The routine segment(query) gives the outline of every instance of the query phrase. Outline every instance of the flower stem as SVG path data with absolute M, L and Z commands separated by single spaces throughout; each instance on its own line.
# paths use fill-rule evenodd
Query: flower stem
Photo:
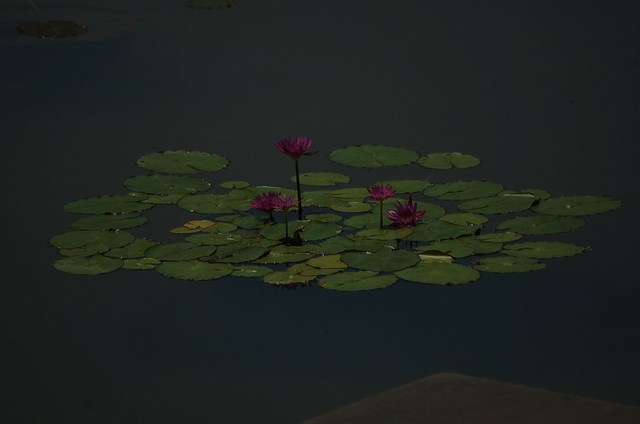
M 383 202 L 381 199 L 380 204 L 380 229 L 383 229 Z
M 288 210 L 284 210 L 285 220 L 285 244 L 289 245 L 289 241 L 288 222 Z
M 302 220 L 303 218 L 302 201 L 300 184 L 299 167 L 299 159 L 295 159 L 296 184 L 297 193 L 298 205 L 298 220 Z

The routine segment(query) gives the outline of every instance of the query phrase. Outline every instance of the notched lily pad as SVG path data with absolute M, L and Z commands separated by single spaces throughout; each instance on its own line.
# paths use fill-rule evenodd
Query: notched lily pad
M 475 225 L 480 225 L 487 222 L 488 218 L 482 215 L 471 213 L 453 213 L 451 214 L 447 214 L 440 217 L 439 220 L 446 222 L 451 224 L 464 226 Z
M 124 259 L 142 258 L 147 250 L 153 247 L 158 246 L 162 244 L 156 241 L 144 238 L 137 238 L 132 242 L 123 247 L 115 248 L 110 250 L 104 254 L 106 256 Z
M 203 246 L 195 243 L 187 242 L 177 242 L 175 243 L 165 244 L 149 248 L 144 254 L 148 257 L 158 259 L 164 261 L 185 261 L 199 258 L 211 255 L 216 250 L 216 246 Z
M 392 186 L 395 192 L 399 194 L 404 193 L 416 193 L 421 192 L 433 184 L 426 180 L 408 179 L 406 180 L 391 180 L 375 183 L 381 185 L 388 185 Z
M 311 172 L 307 173 L 300 173 L 300 184 L 304 185 L 315 186 L 334 186 L 339 183 L 347 183 L 350 181 L 350 177 L 348 175 L 336 173 L 324 172 Z M 297 181 L 295 175 L 289 179 L 293 182 Z
M 535 216 L 519 217 L 501 222 L 496 227 L 496 229 L 508 231 L 526 235 L 531 235 L 552 234 L 570 231 L 580 228 L 586 223 L 582 218 L 570 216 L 540 215 L 533 215 Z
M 482 241 L 474 237 L 463 237 L 451 240 L 445 240 L 433 243 L 427 246 L 426 249 L 444 252 L 455 258 L 459 258 L 476 255 L 496 253 L 502 249 L 502 243 Z
M 384 250 L 386 251 L 368 252 L 349 252 L 343 253 L 341 259 L 351 267 L 363 270 L 381 272 L 391 272 L 412 266 L 419 262 L 420 258 L 416 253 L 405 250 Z
M 159 266 L 163 262 L 159 260 L 154 258 L 134 258 L 130 259 L 124 259 L 123 269 L 140 270 L 153 269 Z
M 323 255 L 315 257 L 306 261 L 306 264 L 312 267 L 319 268 L 339 269 L 346 268 L 347 264 L 341 261 L 340 256 L 341 255 L 336 254 L 332 255 Z
M 417 162 L 420 165 L 427 168 L 444 170 L 454 168 L 468 168 L 476 166 L 480 163 L 480 160 L 474 156 L 457 152 L 453 152 L 451 153 L 433 153 L 419 158 Z
M 221 188 L 232 189 L 242 189 L 250 186 L 250 183 L 249 183 L 245 181 L 227 181 L 219 184 Z
M 476 280 L 480 277 L 480 273 L 471 267 L 457 264 L 447 263 L 427 263 L 397 271 L 394 273 L 398 278 L 413 282 L 428 284 L 449 285 L 469 283 Z
M 473 263 L 472 266 L 478 270 L 486 272 L 503 273 L 509 273 L 526 272 L 538 270 L 545 268 L 545 264 L 539 262 L 532 258 L 524 257 L 502 256 L 495 257 L 484 258 Z
M 139 215 L 117 214 L 108 214 L 106 215 L 99 215 L 83 217 L 75 221 L 71 224 L 71 228 L 78 230 L 109 230 L 126 229 L 136 227 L 144 224 L 149 220 L 144 216 Z
M 263 266 L 247 265 L 240 265 L 235 268 L 231 275 L 241 277 L 261 277 L 274 271 L 271 268 Z
M 483 214 L 503 214 L 517 212 L 529 209 L 533 204 L 539 200 L 535 195 L 528 193 L 501 193 L 496 196 L 486 197 L 469 200 L 458 204 L 458 209 L 469 212 Z
M 503 187 L 501 184 L 484 181 L 459 181 L 455 182 L 439 184 L 429 187 L 423 191 L 425 195 L 443 200 L 466 200 L 492 196 L 502 191 Z
M 122 267 L 123 261 L 116 258 L 111 258 L 100 255 L 97 255 L 88 257 L 74 256 L 61 258 L 54 263 L 54 267 L 59 271 L 71 274 L 84 275 L 94 275 L 106 273 L 114 271 Z
M 335 150 L 329 155 L 330 159 L 339 164 L 355 167 L 370 168 L 377 168 L 391 166 L 398 166 L 407 165 L 416 161 L 419 157 L 418 153 L 409 149 L 399 147 L 380 145 L 366 145 L 352 146 L 346 147 Z
M 377 272 L 367 271 L 359 271 L 351 272 L 347 271 L 319 278 L 319 285 L 326 289 L 341 291 L 362 291 L 378 289 L 389 287 L 397 281 L 396 277 L 392 275 L 377 275 Z
M 235 269 L 231 266 L 226 264 L 208 263 L 197 260 L 165 262 L 155 269 L 159 272 L 168 277 L 184 280 L 188 280 L 199 281 L 219 279 L 232 273 Z
M 503 253 L 511 256 L 526 257 L 540 259 L 572 256 L 579 254 L 585 251 L 584 247 L 569 243 L 557 242 L 525 242 L 507 245 L 502 252 Z
M 140 157 L 137 161 L 137 165 L 143 168 L 162 173 L 182 173 L 189 174 L 194 173 L 218 171 L 227 167 L 229 161 L 222 156 L 214 153 L 210 153 L 195 151 L 181 151 L 168 151 L 151 153 Z
M 64 206 L 64 210 L 68 212 L 83 214 L 113 214 L 139 212 L 152 208 L 155 204 L 142 203 L 149 196 L 139 193 L 128 193 L 126 194 L 94 197 L 77 200 L 69 203 Z
M 589 196 L 567 196 L 565 197 L 552 197 L 542 202 L 533 209 L 537 212 L 543 214 L 565 216 L 578 216 L 595 214 L 607 212 L 616 209 L 621 206 L 621 201 L 611 197 Z
M 69 249 L 76 248 L 88 245 L 100 244 L 112 248 L 124 246 L 132 242 L 136 237 L 126 231 L 110 231 L 88 230 L 78 230 L 63 233 L 52 237 L 49 242 L 53 247 Z
M 366 212 L 371 210 L 371 204 L 357 201 L 351 201 L 353 202 L 332 203 L 330 207 L 334 210 L 339 212 L 352 213 L 357 213 Z

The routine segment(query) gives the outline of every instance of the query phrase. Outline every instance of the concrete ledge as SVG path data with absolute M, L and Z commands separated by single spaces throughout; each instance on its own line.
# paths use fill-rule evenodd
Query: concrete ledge
M 335 424 L 339 423 L 362 424 L 396 423 L 409 424 L 418 423 L 441 424 L 512 424 L 517 423 L 574 424 L 640 424 L 640 408 L 559 393 L 486 379 L 457 374 L 441 373 L 415 381 L 359 401 L 305 421 L 304 424 Z

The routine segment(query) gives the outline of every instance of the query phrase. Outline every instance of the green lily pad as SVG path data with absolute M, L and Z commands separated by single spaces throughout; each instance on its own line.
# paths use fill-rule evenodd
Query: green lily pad
M 186 237 L 186 240 L 189 242 L 202 245 L 212 246 L 216 246 L 239 242 L 242 238 L 241 236 L 235 233 L 201 233 Z
M 78 231 L 71 231 L 54 236 L 48 241 L 53 247 L 69 249 L 82 247 L 88 245 L 103 245 L 109 248 L 114 248 L 124 246 L 132 242 L 136 237 L 128 232 L 122 231 L 76 230 Z
M 323 172 L 311 172 L 307 173 L 300 173 L 300 185 L 319 186 L 334 186 L 339 183 L 347 183 L 350 181 L 350 177 L 347 175 L 337 173 Z M 293 182 L 297 181 L 295 175 L 289 179 Z
M 228 275 L 234 271 L 233 267 L 227 264 L 209 263 L 196 260 L 186 260 L 182 261 L 165 262 L 155 269 L 159 272 L 168 277 L 184 280 L 188 280 L 199 281 L 219 279 Z
M 283 264 L 290 263 L 306 261 L 314 256 L 310 253 L 305 252 L 295 253 L 286 253 L 272 250 L 267 255 L 260 258 L 254 261 L 255 263 L 268 264 Z
M 261 277 L 274 271 L 271 268 L 263 266 L 247 265 L 240 265 L 235 268 L 231 275 L 241 277 Z
M 314 245 L 312 252 L 316 254 L 326 255 L 337 254 L 347 250 L 360 251 L 379 251 L 387 248 L 385 241 L 359 238 L 349 238 L 340 236 L 336 236 L 327 239 L 317 245 Z
M 397 278 L 392 275 L 377 275 L 377 272 L 365 271 L 347 272 L 349 271 L 323 277 L 320 278 L 319 285 L 326 289 L 341 291 L 362 291 L 386 288 L 397 282 Z
M 439 220 L 452 224 L 461 226 L 480 225 L 487 222 L 488 218 L 482 215 L 471 213 L 453 213 L 451 214 L 447 214 L 440 217 Z
M 68 212 L 83 214 L 113 214 L 139 212 L 152 208 L 155 204 L 143 203 L 149 196 L 139 193 L 128 193 L 119 195 L 95 197 L 77 200 L 69 203 L 64 206 L 64 210 Z
M 122 268 L 126 269 L 137 270 L 144 270 L 157 268 L 163 262 L 159 260 L 154 258 L 132 258 L 130 259 L 126 259 L 123 261 L 124 263 Z
M 480 163 L 480 160 L 474 156 L 457 152 L 453 152 L 451 153 L 433 153 L 419 158 L 417 162 L 420 165 L 427 168 L 445 170 L 453 167 L 458 168 L 468 168 L 476 166 Z
M 307 241 L 312 241 L 324 239 L 335 236 L 341 232 L 342 230 L 341 226 L 330 222 L 308 221 L 295 221 L 289 222 L 289 235 L 293 236 L 294 231 L 298 229 L 303 229 L 300 233 L 302 240 Z M 272 240 L 279 240 L 285 237 L 285 223 L 279 223 L 266 226 L 260 230 L 260 233 L 264 238 Z
M 508 231 L 526 235 L 552 234 L 570 231 L 572 231 L 584 225 L 585 221 L 581 218 L 577 217 L 569 216 L 564 217 L 552 215 L 534 215 L 536 216 L 519 217 L 501 222 L 496 227 L 496 229 Z
M 424 242 L 433 242 L 448 239 L 452 239 L 463 236 L 475 234 L 481 227 L 477 225 L 464 226 L 447 223 L 442 221 L 437 220 L 435 221 L 430 221 L 417 225 L 412 233 L 406 237 L 406 240 Z
M 189 194 L 183 193 L 173 193 L 175 194 L 161 195 L 149 195 L 146 199 L 141 202 L 144 203 L 148 203 L 156 205 L 173 205 L 177 203 L 180 199 Z
M 214 224 L 202 229 L 202 232 L 207 233 L 227 233 L 231 232 L 236 231 L 238 227 L 235 224 L 227 222 L 216 221 L 212 223 Z
M 250 262 L 258 259 L 264 255 L 267 251 L 267 249 L 263 247 L 257 246 L 246 246 L 248 247 L 234 251 L 229 254 L 223 255 L 219 255 L 217 252 L 214 256 L 217 262 L 234 263 L 239 263 Z
M 186 174 L 218 171 L 225 168 L 229 162 L 226 158 L 214 153 L 210 153 L 194 151 L 184 151 L 167 151 L 148 154 L 141 157 L 137 160 L 137 165 L 143 168 L 162 173 L 182 173 Z
M 107 215 L 99 215 L 83 217 L 75 221 L 71 224 L 71 228 L 78 230 L 114 230 L 131 228 L 145 224 L 149 220 L 144 216 L 139 215 L 119 214 L 117 215 L 109 214 Z
M 336 199 L 340 199 L 346 201 L 360 201 L 369 195 L 366 188 L 357 187 L 355 188 L 345 188 L 332 190 L 324 192 L 330 197 Z
M 342 254 L 342 261 L 348 264 L 350 267 L 368 271 L 389 272 L 398 270 L 412 266 L 419 262 L 420 258 L 416 253 L 405 250 L 387 250 L 375 252 L 347 252 Z
M 329 275 L 340 272 L 345 268 L 319 268 L 313 267 L 304 263 L 297 263 L 292 265 L 287 268 L 287 271 L 294 274 L 297 274 L 308 277 L 314 277 Z
M 585 251 L 584 247 L 569 243 L 557 242 L 525 242 L 505 246 L 505 247 L 502 253 L 512 256 L 533 258 L 540 259 L 562 257 L 566 257 L 576 255 Z
M 203 246 L 195 243 L 187 242 L 177 242 L 175 243 L 165 244 L 149 248 L 144 254 L 148 257 L 158 259 L 164 261 L 187 261 L 192 259 L 196 259 L 208 256 L 215 252 L 216 248 L 215 246 Z
M 536 212 L 549 215 L 570 216 L 578 216 L 595 214 L 607 212 L 615 209 L 621 206 L 621 201 L 610 197 L 588 196 L 567 196 L 563 197 L 550 198 L 542 202 L 533 208 Z
M 93 256 L 99 254 L 103 254 L 109 251 L 109 247 L 107 245 L 100 243 L 95 243 L 93 244 L 88 244 L 80 247 L 70 248 L 63 248 L 59 249 L 59 253 L 64 256 L 77 256 L 86 257 Z
M 338 149 L 333 151 L 329 156 L 330 159 L 339 164 L 355 167 L 370 168 L 377 168 L 391 166 L 398 166 L 407 165 L 414 162 L 419 158 L 419 154 L 415 151 L 399 147 L 380 145 L 361 145 L 359 146 L 351 146 Z
M 362 230 L 356 233 L 356 237 L 378 240 L 393 240 L 404 239 L 413 232 L 413 228 L 385 228 L 381 229 L 377 228 L 368 229 Z
M 297 193 L 295 189 L 289 189 L 277 186 L 251 186 L 242 190 L 248 194 L 248 198 L 252 199 L 256 195 L 261 194 L 265 194 L 271 192 L 279 193 L 282 195 L 290 195 L 296 199 Z M 303 193 L 307 195 L 307 192 Z
M 284 271 L 275 271 L 264 276 L 263 277 L 263 281 L 266 283 L 276 285 L 299 284 L 306 283 L 316 278 L 315 276 L 304 275 L 298 274 L 293 274 L 286 270 Z
M 425 189 L 433 184 L 428 181 L 424 180 L 410 179 L 405 180 L 392 180 L 375 183 L 381 185 L 388 185 L 392 186 L 395 192 L 399 194 L 404 193 L 416 193 L 421 192 Z
M 321 222 L 333 223 L 338 222 L 342 220 L 342 217 L 339 215 L 330 213 L 326 213 L 324 214 L 310 214 L 305 217 L 307 220 Z
M 503 187 L 501 184 L 483 181 L 457 181 L 457 182 L 438 184 L 429 187 L 422 192 L 426 195 L 444 200 L 467 200 L 492 196 L 502 191 Z
M 117 248 L 113 248 L 104 254 L 106 256 L 124 259 L 142 258 L 147 250 L 152 247 L 160 245 L 160 243 L 156 241 L 144 238 L 137 238 L 132 242 L 125 246 Z
M 443 252 L 435 250 L 424 250 L 419 253 L 420 261 L 418 265 L 430 263 L 453 263 L 454 259 L 453 257 Z
M 458 204 L 458 209 L 469 212 L 483 214 L 503 214 L 523 211 L 530 208 L 539 199 L 531 193 L 510 193 L 502 194 L 495 196 L 469 200 Z
M 330 205 L 331 209 L 339 212 L 352 213 L 357 213 L 366 212 L 371 210 L 371 204 L 361 202 L 357 201 L 353 202 L 333 203 Z
M 448 254 L 455 258 L 460 258 L 475 255 L 496 253 L 502 249 L 502 243 L 483 241 L 473 237 L 461 237 L 456 239 L 439 241 L 426 246 L 427 249 L 440 251 Z
M 303 200 L 302 201 L 303 206 L 310 207 L 308 206 L 323 207 L 330 207 L 331 204 L 336 202 L 336 198 L 329 196 L 329 191 L 325 190 L 307 190 L 302 193 Z
M 234 218 L 231 222 L 236 226 L 245 229 L 255 229 L 264 227 L 266 224 L 265 219 L 258 217 L 254 215 L 248 215 L 244 216 L 239 216 Z
M 523 235 L 513 232 L 498 232 L 496 233 L 489 233 L 476 236 L 477 239 L 483 241 L 487 242 L 504 243 L 515 241 L 521 239 Z
M 232 189 L 242 189 L 250 186 L 250 183 L 249 183 L 245 181 L 227 181 L 219 184 L 221 188 Z
M 114 271 L 122 267 L 123 261 L 116 258 L 110 258 L 98 255 L 88 257 L 74 256 L 61 258 L 54 263 L 54 267 L 59 271 L 71 274 L 84 275 L 94 275 L 106 273 Z
M 427 263 L 397 271 L 393 274 L 403 280 L 420 283 L 429 284 L 448 285 L 469 283 L 476 280 L 480 277 L 480 273 L 471 267 L 458 264 L 448 263 Z
M 141 175 L 130 177 L 124 180 L 123 185 L 131 191 L 149 194 L 166 195 L 183 193 L 192 194 L 202 191 L 206 191 L 211 187 L 210 183 L 194 177 L 177 175 L 165 175 L 155 174 L 153 175 Z
M 332 255 L 324 255 L 312 258 L 306 261 L 306 264 L 312 267 L 319 268 L 341 269 L 347 267 L 347 264 L 340 260 L 341 256 L 337 254 Z
M 526 272 L 538 270 L 545 268 L 545 264 L 539 262 L 534 259 L 525 257 L 501 256 L 485 258 L 473 263 L 473 267 L 478 270 L 486 272 L 505 273 L 509 273 Z

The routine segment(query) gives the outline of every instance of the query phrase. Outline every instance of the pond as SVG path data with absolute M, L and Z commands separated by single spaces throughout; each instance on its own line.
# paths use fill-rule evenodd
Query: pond
M 398 385 L 439 372 L 455 372 L 639 406 L 640 290 L 635 278 L 637 189 L 634 180 L 637 152 L 640 53 L 637 48 L 639 7 L 631 3 L 494 2 L 480 6 L 476 2 L 388 4 L 238 0 L 229 7 L 201 9 L 190 4 L 91 0 L 81 6 L 35 1 L 45 18 L 36 16 L 27 2 L 12 1 L 0 11 L 4 145 L 4 204 L 2 215 L 5 225 L 3 320 L 7 370 L 3 379 L 13 392 L 5 412 L 12 422 L 297 422 Z M 59 253 L 47 243 L 51 236 L 67 231 L 76 217 L 62 209 L 71 201 L 98 195 L 124 193 L 123 180 L 142 173 L 135 160 L 151 152 L 186 149 L 221 154 L 231 161 L 226 169 L 206 175 L 211 184 L 239 180 L 294 189 L 292 163 L 272 145 L 286 136 L 312 136 L 317 155 L 300 159 L 304 172 L 348 172 L 355 188 L 388 179 L 427 179 L 435 184 L 459 180 L 497 181 L 514 190 L 540 188 L 556 196 L 581 195 L 610 196 L 623 201 L 620 209 L 585 217 L 587 225 L 552 239 L 591 248 L 578 256 L 548 260 L 544 270 L 514 274 L 485 273 L 473 283 L 443 287 L 403 282 L 381 290 L 347 293 L 311 286 L 284 291 L 255 279 L 228 277 L 212 281 L 179 281 L 152 271 L 121 270 L 97 276 L 69 275 L 53 268 Z M 422 153 L 461 152 L 481 158 L 480 165 L 465 169 L 437 170 L 412 165 L 381 170 L 347 168 L 327 158 L 337 148 L 365 144 L 394 145 Z M 67 19 L 87 26 L 86 33 L 59 39 L 40 39 L 16 32 L 23 20 Z M 187 212 L 174 207 L 149 209 L 144 233 L 164 243 L 176 240 L 168 230 L 191 219 Z

